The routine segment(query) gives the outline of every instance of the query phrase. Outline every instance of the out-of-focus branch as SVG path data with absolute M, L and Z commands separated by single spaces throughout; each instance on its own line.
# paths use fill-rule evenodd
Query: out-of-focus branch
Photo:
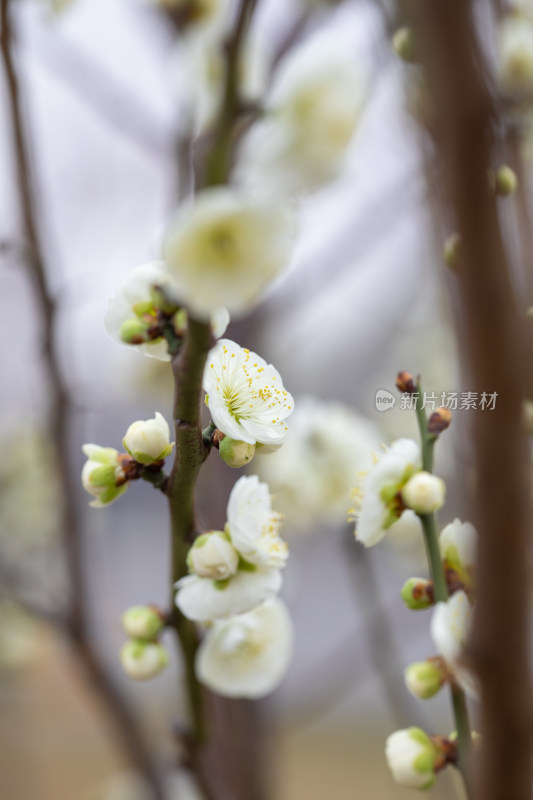
M 449 202 L 462 238 L 462 269 L 458 279 L 461 303 L 460 342 L 475 392 L 499 392 L 495 411 L 478 412 L 473 420 L 477 476 L 476 521 L 480 532 L 477 575 L 477 605 L 469 657 L 478 675 L 482 692 L 481 716 L 483 740 L 476 796 L 485 800 L 526 800 L 531 794 L 532 695 L 529 668 L 529 532 L 530 514 L 527 485 L 530 468 L 521 427 L 521 405 L 525 388 L 525 372 L 530 366 L 525 358 L 522 331 L 503 244 L 495 200 L 488 187 L 487 170 L 491 163 L 495 114 L 473 19 L 473 4 L 464 0 L 434 0 L 430 3 L 413 2 L 412 7 L 425 57 L 430 84 L 435 99 L 437 140 Z
M 75 501 L 76 491 L 72 481 L 72 470 L 69 464 L 69 441 L 68 432 L 70 406 L 68 394 L 59 365 L 54 342 L 54 325 L 55 303 L 48 289 L 44 253 L 39 234 L 30 163 L 27 131 L 24 121 L 18 77 L 13 54 L 14 33 L 11 23 L 11 6 L 9 0 L 1 0 L 0 11 L 1 32 L 0 37 L 1 54 L 6 78 L 10 121 L 17 175 L 18 200 L 23 227 L 23 233 L 28 245 L 28 254 L 25 260 L 30 270 L 42 316 L 42 341 L 44 362 L 48 371 L 51 437 L 57 448 L 57 461 L 64 493 L 60 524 L 67 560 L 71 591 L 63 629 L 73 646 L 90 681 L 100 694 L 117 732 L 136 767 L 141 770 L 152 789 L 156 800 L 163 800 L 164 794 L 163 785 L 134 717 L 99 661 L 89 635 L 87 609 L 87 589 L 83 564 L 81 533 Z

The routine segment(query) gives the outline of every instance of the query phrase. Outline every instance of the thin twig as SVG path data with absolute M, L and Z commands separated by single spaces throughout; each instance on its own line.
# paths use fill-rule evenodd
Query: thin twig
M 164 792 L 163 785 L 148 748 L 140 732 L 134 716 L 100 663 L 90 639 L 87 615 L 87 589 L 84 570 L 80 528 L 75 500 L 76 492 L 69 463 L 69 450 L 68 429 L 70 413 L 69 398 L 59 366 L 54 343 L 54 325 L 55 305 L 48 289 L 45 262 L 37 224 L 37 217 L 29 157 L 28 138 L 21 108 L 21 94 L 13 54 L 14 32 L 11 23 L 11 9 L 9 0 L 1 0 L 0 13 L 1 30 L 0 37 L 1 52 L 6 78 L 11 128 L 17 174 L 18 198 L 25 236 L 30 250 L 26 261 L 32 276 L 43 322 L 42 343 L 44 360 L 47 368 L 50 387 L 50 416 L 51 438 L 55 443 L 58 453 L 58 467 L 64 492 L 61 523 L 61 531 L 66 552 L 71 590 L 70 602 L 66 612 L 66 632 L 87 675 L 104 700 L 111 720 L 134 764 L 143 774 L 153 791 L 155 800 L 163 800 Z

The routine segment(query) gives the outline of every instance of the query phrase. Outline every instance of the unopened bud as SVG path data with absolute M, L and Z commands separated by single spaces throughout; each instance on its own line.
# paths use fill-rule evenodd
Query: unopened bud
M 455 232 L 450 235 L 446 240 L 444 246 L 444 259 L 446 264 L 452 269 L 456 269 L 459 265 L 462 247 L 462 240 L 459 233 Z
M 149 325 L 141 319 L 135 317 L 125 320 L 122 324 L 120 330 L 120 337 L 125 343 L 135 345 L 147 342 L 150 338 L 148 333 Z
M 436 658 L 411 664 L 404 670 L 404 676 L 407 688 L 414 696 L 423 699 L 428 699 L 434 696 L 442 687 L 448 679 L 449 673 L 446 663 L 440 656 Z
M 227 465 L 233 468 L 239 468 L 244 466 L 250 462 L 253 458 L 255 453 L 255 444 L 235 440 L 226 436 L 219 442 L 219 452 L 221 457 Z
M 124 644 L 121 650 L 120 657 L 121 663 L 124 670 L 127 675 L 134 680 L 147 680 L 156 676 L 165 669 L 169 662 L 168 653 L 160 643 L 148 642 L 135 639 Z
M 414 394 L 418 391 L 412 374 L 406 371 L 402 371 L 398 373 L 396 380 L 396 386 L 398 390 L 402 393 Z
M 233 546 L 227 533 L 220 531 L 213 531 L 201 535 L 195 540 L 187 556 L 187 564 L 190 570 L 200 577 L 208 578 L 219 581 L 226 580 L 237 572 L 239 561 L 239 554 Z
M 452 415 L 450 410 L 443 407 L 441 407 L 431 414 L 428 423 L 428 432 L 431 434 L 437 435 L 441 433 L 450 426 L 452 419 Z
M 499 168 L 494 177 L 494 189 L 497 195 L 502 196 L 511 196 L 516 190 L 518 183 L 517 174 L 508 166 L 504 165 Z
M 167 457 L 172 451 L 173 446 L 170 442 L 170 430 L 165 418 L 157 411 L 154 419 L 136 421 L 130 425 L 123 440 L 123 444 L 127 452 L 139 463 L 146 465 L 156 463 Z
M 112 502 L 125 492 L 128 485 L 126 475 L 120 460 L 119 452 L 112 448 L 105 448 L 92 444 L 84 444 L 82 449 L 88 460 L 84 464 L 81 475 L 82 486 L 95 499 L 89 504 L 94 507 L 101 507 Z
M 407 580 L 402 587 L 401 594 L 402 599 L 407 607 L 412 610 L 422 610 L 433 606 L 435 602 L 433 586 L 433 582 L 427 579 L 414 577 Z
M 156 607 L 139 605 L 130 607 L 122 616 L 122 622 L 124 630 L 129 637 L 142 640 L 152 640 L 160 633 L 165 624 L 163 615 Z
M 413 31 L 408 27 L 400 27 L 394 34 L 392 38 L 392 51 L 402 60 L 409 63 L 417 62 Z
M 412 727 L 407 729 L 397 731 L 388 737 L 386 744 L 385 753 L 388 764 L 395 780 L 405 787 L 422 790 L 429 789 L 435 781 L 436 775 L 436 769 L 442 760 L 439 750 L 433 741 L 421 728 Z
M 410 478 L 403 488 L 401 493 L 404 503 L 418 514 L 427 514 L 432 513 L 441 508 L 444 503 L 445 498 L 446 488 L 444 481 L 431 473 L 424 471 L 419 471 Z

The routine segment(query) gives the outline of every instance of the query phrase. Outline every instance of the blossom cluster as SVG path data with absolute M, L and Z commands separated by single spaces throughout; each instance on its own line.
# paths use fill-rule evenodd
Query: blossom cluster
M 273 690 L 285 672 L 291 653 L 292 636 L 290 620 L 284 604 L 277 597 L 282 582 L 281 571 L 288 557 L 287 545 L 280 536 L 281 516 L 272 509 L 269 487 L 254 476 L 242 476 L 234 486 L 227 505 L 227 520 L 224 530 L 204 533 L 197 538 L 189 551 L 187 562 L 190 573 L 177 582 L 176 604 L 183 616 L 208 626 L 195 660 L 198 679 L 217 692 L 226 696 L 259 697 Z
M 412 694 L 421 699 L 432 698 L 446 684 L 459 687 L 471 698 L 478 698 L 477 681 L 464 662 L 464 651 L 470 629 L 474 591 L 474 563 L 477 534 L 472 525 L 456 519 L 443 528 L 438 539 L 442 573 L 445 584 L 444 594 L 436 603 L 434 581 L 423 578 L 411 578 L 405 583 L 401 595 L 407 607 L 413 610 L 422 610 L 434 607 L 430 630 L 436 653 L 424 661 L 413 663 L 404 670 L 406 686 Z M 355 506 L 351 511 L 356 521 L 356 539 L 367 547 L 377 544 L 403 519 L 413 516 L 433 529 L 433 516 L 445 503 L 445 484 L 441 479 L 424 469 L 421 451 L 417 443 L 409 439 L 399 439 L 377 456 L 371 468 L 361 476 L 354 492 Z M 387 740 L 386 757 L 395 779 L 403 785 L 417 789 L 428 789 L 433 785 L 438 771 L 456 760 L 455 745 L 451 737 L 430 737 L 418 727 L 394 732 Z M 446 428 L 451 416 L 446 415 Z

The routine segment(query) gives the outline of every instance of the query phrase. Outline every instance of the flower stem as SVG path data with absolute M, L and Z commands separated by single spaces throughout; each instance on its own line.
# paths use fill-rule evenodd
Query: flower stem
M 459 765 L 463 778 L 467 795 L 471 797 L 469 770 L 471 743 L 471 734 L 468 711 L 464 692 L 457 684 L 451 683 L 451 689 L 453 713 L 458 737 Z M 423 527 L 425 544 L 431 575 L 433 581 L 435 598 L 436 602 L 446 602 L 449 596 L 445 573 L 439 549 L 437 527 L 435 513 L 419 515 Z M 433 470 L 434 445 L 437 437 L 429 431 L 427 416 L 421 402 L 422 395 L 420 381 L 417 381 L 417 394 L 415 398 L 415 406 L 421 442 L 422 460 L 422 468 L 430 474 Z

